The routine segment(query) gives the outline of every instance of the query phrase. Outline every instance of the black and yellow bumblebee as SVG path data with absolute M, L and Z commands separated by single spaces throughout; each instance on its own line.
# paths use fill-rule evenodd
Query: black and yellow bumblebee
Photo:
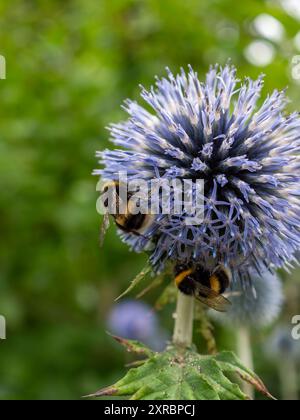
M 101 228 L 100 239 L 100 243 L 102 244 L 104 240 L 105 233 L 109 227 L 109 216 L 111 215 L 113 218 L 117 227 L 121 230 L 126 233 L 131 233 L 137 236 L 143 236 L 143 234 L 146 230 L 153 222 L 153 218 L 151 215 L 139 213 L 137 214 L 133 214 L 131 208 L 133 205 L 130 201 L 132 194 L 128 193 L 127 196 L 127 203 L 122 203 L 120 195 L 120 183 L 117 181 L 109 181 L 104 185 L 103 189 L 102 194 L 109 193 L 110 197 L 115 201 L 115 212 L 111 213 L 108 211 L 104 216 L 104 220 Z M 104 206 L 107 210 L 109 206 L 108 197 L 103 203 Z
M 226 312 L 232 303 L 223 295 L 230 286 L 232 279 L 232 275 L 230 270 L 220 264 L 211 272 L 206 270 L 200 266 L 192 266 L 178 264 L 175 268 L 175 282 L 178 289 L 183 293 L 190 296 L 194 296 L 198 300 L 217 311 L 222 312 Z

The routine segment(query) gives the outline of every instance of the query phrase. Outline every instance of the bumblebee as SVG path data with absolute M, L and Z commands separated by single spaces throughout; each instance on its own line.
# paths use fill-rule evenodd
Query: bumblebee
M 204 269 L 200 266 L 192 267 L 185 265 L 177 265 L 175 268 L 175 282 L 178 289 L 183 293 L 190 296 L 194 296 L 198 300 L 213 309 L 220 312 L 226 312 L 232 303 L 223 295 L 231 284 L 232 276 L 230 271 L 222 265 L 218 265 L 212 273 Z
M 102 194 L 108 193 L 112 199 L 115 205 L 115 212 L 110 214 L 114 220 L 117 227 L 124 232 L 133 234 L 137 236 L 142 236 L 145 231 L 153 222 L 153 216 L 141 213 L 133 214 L 131 209 L 133 205 L 130 201 L 132 194 L 128 193 L 127 196 L 127 203 L 122 203 L 122 200 L 120 196 L 120 183 L 116 181 L 112 181 L 105 184 L 103 188 Z M 104 220 L 101 228 L 100 239 L 100 243 L 102 244 L 104 240 L 105 233 L 109 227 L 109 218 L 110 212 L 108 211 L 104 216 Z M 106 209 L 110 208 L 109 207 L 109 199 L 107 198 L 103 203 Z

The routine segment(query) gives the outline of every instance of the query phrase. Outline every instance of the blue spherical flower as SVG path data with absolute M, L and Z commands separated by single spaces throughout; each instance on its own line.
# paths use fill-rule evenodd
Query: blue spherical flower
M 110 126 L 113 143 L 119 148 L 113 151 L 107 150 L 98 154 L 104 168 L 95 172 L 106 179 L 114 180 L 119 172 L 127 172 L 129 179 L 142 178 L 148 181 L 154 178 L 171 179 L 203 179 L 205 183 L 204 197 L 205 203 L 204 222 L 195 226 L 185 224 L 185 215 L 157 215 L 143 237 L 122 234 L 124 239 L 138 252 L 147 249 L 150 239 L 154 244 L 151 253 L 151 261 L 155 269 L 161 269 L 167 260 L 179 262 L 194 262 L 211 267 L 221 262 L 243 276 L 247 273 L 248 267 L 255 268 L 260 272 L 262 267 L 283 267 L 295 260 L 295 251 L 300 248 L 300 173 L 300 119 L 298 113 L 287 115 L 284 111 L 287 102 L 284 92 L 275 91 L 258 107 L 258 103 L 263 85 L 263 77 L 255 81 L 247 79 L 241 84 L 236 77 L 236 69 L 228 65 L 223 68 L 215 67 L 210 69 L 205 82 L 200 82 L 197 74 L 190 68 L 188 73 L 182 70 L 176 77 L 168 70 L 168 78 L 157 79 L 155 87 L 148 91 L 142 87 L 141 95 L 147 104 L 145 108 L 132 101 L 126 101 L 125 108 L 129 115 L 128 121 Z
M 125 300 L 124 302 L 118 303 L 113 307 L 108 316 L 107 323 L 109 331 L 118 336 L 129 339 L 140 341 L 148 345 L 154 350 L 161 351 L 165 348 L 167 341 L 167 336 L 165 332 L 160 329 L 157 315 L 156 314 L 151 307 L 144 303 L 130 300 Z
M 272 275 L 269 271 L 265 271 L 262 276 L 258 276 L 255 272 L 250 272 L 251 281 L 251 285 L 246 285 L 239 282 L 233 284 L 229 293 L 231 294 L 230 300 L 232 304 L 230 308 L 226 314 L 221 314 L 214 311 L 210 311 L 211 316 L 216 320 L 234 329 L 237 327 L 264 328 L 270 325 L 279 317 L 282 307 L 284 301 L 283 296 L 282 283 L 277 275 Z
M 280 325 L 271 335 L 266 343 L 264 347 L 265 352 L 269 358 L 273 358 L 280 362 L 285 358 L 289 358 L 295 361 L 300 361 L 300 347 L 299 342 L 292 337 L 291 330 L 290 326 Z

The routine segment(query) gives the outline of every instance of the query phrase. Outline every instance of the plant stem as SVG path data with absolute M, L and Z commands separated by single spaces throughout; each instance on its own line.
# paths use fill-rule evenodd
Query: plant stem
M 194 310 L 194 297 L 188 296 L 184 294 L 179 291 L 178 293 L 176 314 L 174 315 L 175 321 L 175 325 L 173 339 L 173 344 L 185 347 L 191 347 L 193 340 L 193 332 Z
M 249 370 L 254 371 L 254 366 L 252 349 L 249 329 L 246 327 L 240 327 L 237 332 L 237 339 L 238 355 L 241 361 Z M 255 395 L 253 386 L 243 381 L 241 385 L 244 392 L 247 395 L 254 400 Z
M 289 357 L 283 357 L 278 365 L 279 373 L 280 377 L 281 387 L 282 399 L 288 401 L 298 400 L 298 384 L 297 371 L 297 367 L 293 359 Z

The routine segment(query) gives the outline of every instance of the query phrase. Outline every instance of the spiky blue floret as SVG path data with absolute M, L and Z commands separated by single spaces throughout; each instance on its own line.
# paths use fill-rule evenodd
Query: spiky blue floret
M 125 239 L 136 251 L 144 251 L 149 238 L 155 238 L 155 246 L 151 256 L 152 265 L 157 269 L 163 266 L 167 259 L 178 261 L 193 261 L 205 265 L 209 262 L 220 261 L 238 272 L 240 266 L 256 267 L 260 273 L 260 266 L 273 267 L 283 267 L 295 261 L 294 254 L 300 247 L 300 119 L 298 113 L 287 115 L 283 112 L 287 102 L 284 92 L 276 91 L 265 100 L 261 106 L 257 106 L 263 85 L 263 77 L 255 81 L 247 79 L 241 85 L 236 77 L 236 69 L 228 65 L 223 68 L 211 68 L 204 83 L 200 82 L 196 73 L 190 68 L 188 74 L 183 70 L 176 77 L 168 70 L 168 78 L 157 79 L 156 86 L 148 91 L 142 87 L 141 95 L 153 112 L 128 99 L 124 107 L 129 115 L 128 121 L 110 126 L 113 144 L 121 148 L 113 151 L 107 150 L 98 154 L 105 168 L 95 172 L 107 179 L 115 179 L 118 171 L 127 171 L 129 179 L 142 178 L 149 180 L 153 178 L 188 178 L 205 180 L 205 220 L 200 226 L 185 226 L 184 217 L 158 216 L 152 227 L 142 239 L 129 234 Z

